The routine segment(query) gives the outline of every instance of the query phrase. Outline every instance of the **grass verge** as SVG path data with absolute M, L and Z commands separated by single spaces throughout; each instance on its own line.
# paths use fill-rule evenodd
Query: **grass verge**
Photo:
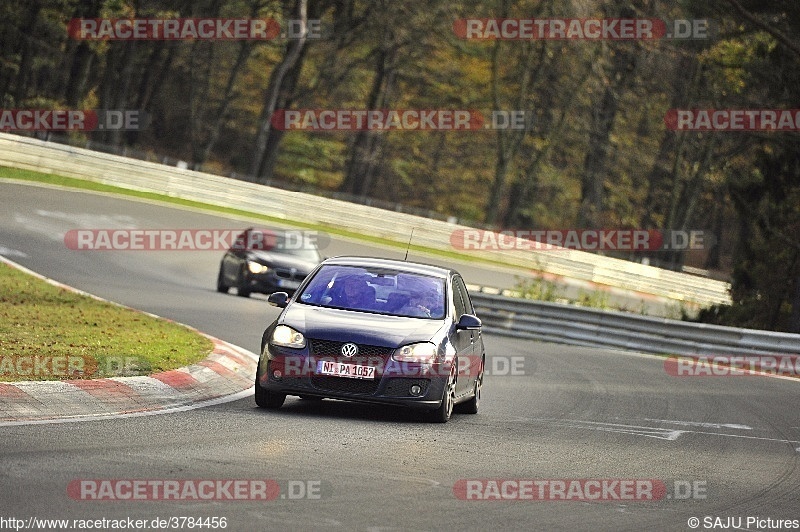
M 209 339 L 176 323 L 152 317 L 137 311 L 99 300 L 58 287 L 0 262 L 0 381 L 57 380 L 140 375 L 178 368 L 200 361 L 212 351 L 213 345 Z

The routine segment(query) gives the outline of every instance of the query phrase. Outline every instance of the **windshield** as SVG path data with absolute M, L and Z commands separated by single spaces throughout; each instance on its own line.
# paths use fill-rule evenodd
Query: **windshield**
M 279 234 L 276 239 L 274 245 L 270 251 L 286 254 L 302 258 L 311 261 L 316 262 L 320 262 L 320 257 L 316 249 L 308 247 L 299 246 L 290 239 L 285 238 L 283 235 Z
M 308 239 L 303 237 L 303 233 L 296 231 L 280 231 L 249 229 L 237 237 L 234 248 L 244 248 L 254 251 L 267 251 L 295 256 L 313 262 L 320 262 L 320 257 L 317 249 Z
M 325 265 L 314 277 L 299 297 L 299 301 L 312 305 L 408 317 L 443 319 L 445 315 L 445 279 L 390 269 L 379 269 L 334 265 Z

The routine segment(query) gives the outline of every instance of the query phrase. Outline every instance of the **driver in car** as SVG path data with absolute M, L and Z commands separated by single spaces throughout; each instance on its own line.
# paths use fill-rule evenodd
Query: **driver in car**
M 374 289 L 363 279 L 355 276 L 351 276 L 342 280 L 342 284 L 341 289 L 332 300 L 332 304 L 343 308 L 364 309 L 371 309 L 375 304 Z
M 399 314 L 416 317 L 432 317 L 434 311 L 437 304 L 437 298 L 434 293 L 426 292 L 415 292 L 412 293 L 408 303 L 400 309 Z

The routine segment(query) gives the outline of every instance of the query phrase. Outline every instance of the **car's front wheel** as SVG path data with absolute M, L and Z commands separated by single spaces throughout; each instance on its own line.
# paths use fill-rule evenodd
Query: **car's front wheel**
M 474 394 L 471 399 L 458 405 L 458 412 L 466 414 L 477 414 L 479 409 L 481 392 L 484 375 L 484 362 L 482 359 L 479 373 L 475 383 Z
M 286 398 L 286 394 L 280 394 L 266 390 L 261 387 L 260 380 L 261 376 L 259 372 L 257 371 L 255 382 L 255 402 L 260 408 L 273 409 L 278 409 L 283 405 Z
M 247 282 L 247 278 L 244 265 L 243 266 L 238 277 L 237 295 L 241 297 L 249 298 L 251 293 L 246 287 Z
M 216 290 L 221 293 L 228 293 L 229 287 L 225 284 L 223 270 L 222 266 L 220 266 L 220 270 L 217 279 L 216 286 Z
M 434 423 L 446 423 L 451 417 L 453 412 L 455 400 L 455 393 L 456 383 L 455 376 L 452 372 L 445 387 L 442 400 L 440 405 L 437 409 L 429 411 L 425 413 L 426 421 Z

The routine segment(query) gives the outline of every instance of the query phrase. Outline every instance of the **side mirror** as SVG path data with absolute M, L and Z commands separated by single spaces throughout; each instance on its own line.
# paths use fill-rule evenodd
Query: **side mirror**
M 268 298 L 268 303 L 272 305 L 277 307 L 284 308 L 288 305 L 289 295 L 285 292 L 276 292 L 271 294 Z
M 469 314 L 462 314 L 456 326 L 456 330 L 480 330 L 482 325 L 481 320 L 476 316 Z

